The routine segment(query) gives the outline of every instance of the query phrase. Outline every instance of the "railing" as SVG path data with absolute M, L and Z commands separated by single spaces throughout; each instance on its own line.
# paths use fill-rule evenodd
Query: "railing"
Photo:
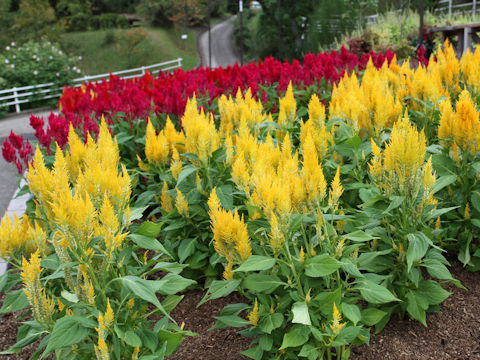
M 448 14 L 451 15 L 452 11 L 461 10 L 459 11 L 470 12 L 470 11 L 474 14 L 476 13 L 477 9 L 477 0 L 470 1 L 448 0 L 440 0 L 439 3 L 441 6 L 436 8 L 435 11 L 448 11 Z
M 10 89 L 0 90 L 0 107 L 2 107 L 14 105 L 17 113 L 21 111 L 20 105 L 26 103 L 33 101 L 43 100 L 60 97 L 63 90 L 63 86 L 60 88 L 58 84 L 52 83 L 28 86 L 16 87 Z M 161 63 L 130 69 L 114 72 L 111 74 L 119 76 L 124 79 L 127 79 L 141 76 L 145 74 L 147 70 L 152 74 L 156 74 L 162 71 L 167 71 L 182 67 L 182 57 L 177 59 Z M 109 77 L 111 73 L 107 73 L 74 79 L 72 86 L 77 87 L 81 86 L 84 82 L 101 80 Z
M 439 12 L 443 11 L 448 12 L 449 15 L 456 11 L 467 12 L 472 12 L 473 16 L 479 10 L 480 0 L 467 1 L 459 0 L 439 0 L 438 3 L 440 6 L 434 9 L 435 12 Z M 367 23 L 371 23 L 378 17 L 378 13 L 373 15 L 367 16 L 365 18 Z M 401 12 L 403 10 L 398 8 L 397 12 Z

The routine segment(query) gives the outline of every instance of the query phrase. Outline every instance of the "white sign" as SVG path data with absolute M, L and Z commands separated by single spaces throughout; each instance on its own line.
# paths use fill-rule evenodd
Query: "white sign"
M 184 40 L 188 38 L 188 35 L 186 34 L 182 34 L 181 36 L 181 40 L 182 39 Z
M 243 12 L 243 0 L 239 0 L 239 12 Z

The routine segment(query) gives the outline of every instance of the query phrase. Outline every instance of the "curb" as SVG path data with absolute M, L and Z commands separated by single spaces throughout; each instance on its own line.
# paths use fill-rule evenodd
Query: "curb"
M 25 179 L 22 179 L 18 188 L 12 198 L 7 208 L 7 210 L 3 218 L 7 215 L 11 220 L 15 215 L 19 218 L 21 218 L 26 210 L 26 203 L 30 198 L 30 194 L 25 194 L 19 197 L 17 195 L 22 187 L 27 184 L 26 183 Z M 0 276 L 4 274 L 7 271 L 8 263 L 4 260 L 0 258 Z

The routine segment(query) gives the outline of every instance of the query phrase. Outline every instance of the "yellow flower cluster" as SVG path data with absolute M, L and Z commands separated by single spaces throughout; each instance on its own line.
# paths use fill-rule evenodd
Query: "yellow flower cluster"
M 0 257 L 4 258 L 11 257 L 19 253 L 28 254 L 37 249 L 40 249 L 41 254 L 45 254 L 49 251 L 46 244 L 47 236 L 43 228 L 35 220 L 33 227 L 28 217 L 25 214 L 21 222 L 15 214 L 13 223 L 7 214 L 5 218 L 1 220 L 0 231 Z
M 164 129 L 157 135 L 154 127 L 149 118 L 147 125 L 145 144 L 145 154 L 148 161 L 153 164 L 158 166 L 167 164 L 170 158 L 175 155 L 177 157 L 185 151 L 184 142 L 185 144 L 185 137 L 183 132 L 177 132 L 171 120 L 167 116 L 167 120 Z
M 40 275 L 41 271 L 40 262 L 39 250 L 31 254 L 30 263 L 23 257 L 22 264 L 22 269 L 21 276 L 24 287 L 24 291 L 27 296 L 29 303 L 32 308 L 34 318 L 42 324 L 49 324 L 52 320 L 52 316 L 55 312 L 55 304 L 53 298 L 50 298 L 46 295 L 45 291 L 40 282 Z
M 256 101 L 252 96 L 250 88 L 247 90 L 244 97 L 240 89 L 238 90 L 234 100 L 231 96 L 227 98 L 225 95 L 221 96 L 218 102 L 218 105 L 220 117 L 220 125 L 219 130 L 221 134 L 222 138 L 224 138 L 230 134 L 236 129 L 240 127 L 240 123 L 244 123 L 251 129 L 255 129 L 255 126 L 265 121 L 265 117 L 263 114 L 263 107 L 260 101 Z
M 240 264 L 247 260 L 251 255 L 251 246 L 246 224 L 236 211 L 232 213 L 220 207 L 220 202 L 216 193 L 216 189 L 213 189 L 208 201 L 208 204 L 210 209 L 209 213 L 211 221 L 214 240 L 214 247 L 216 252 L 227 259 L 228 263 L 224 273 L 224 279 L 230 279 L 233 277 L 232 264 Z
M 430 159 L 425 165 L 426 145 L 426 139 L 423 131 L 419 132 L 416 128 L 410 121 L 407 112 L 405 115 L 394 124 L 390 139 L 386 144 L 383 153 L 372 138 L 371 142 L 373 158 L 369 166 L 370 173 L 377 183 L 388 193 L 399 191 L 415 198 L 423 178 L 424 192 L 430 196 L 435 180 L 435 176 L 432 170 Z
M 215 126 L 213 115 L 204 113 L 203 108 L 199 113 L 196 99 L 194 98 L 187 103 L 184 115 L 181 120 L 181 121 L 185 135 L 185 152 L 196 154 L 201 162 L 207 162 L 211 154 L 220 147 L 220 135 Z
M 310 99 L 308 108 L 309 118 L 307 121 L 301 124 L 300 139 L 301 147 L 304 147 L 308 137 L 312 138 L 318 156 L 321 163 L 326 157 L 330 147 L 333 143 L 333 134 L 325 128 L 325 108 L 316 95 L 314 94 Z
M 334 85 L 330 107 L 330 118 L 336 117 L 344 119 L 358 132 L 370 136 L 377 136 L 383 129 L 390 128 L 394 122 L 402 113 L 402 105 L 398 97 L 394 95 L 393 87 L 389 81 L 394 75 L 393 70 L 385 64 L 380 70 L 376 70 L 371 61 L 368 64 L 364 74 L 363 81 L 360 83 L 354 73 L 350 77 L 347 73 L 341 82 L 337 85 Z
M 470 154 L 474 156 L 480 151 L 480 124 L 479 113 L 468 91 L 462 91 L 456 104 L 456 110 L 454 111 L 448 99 L 440 104 L 441 114 L 440 124 L 438 130 L 438 135 L 440 139 L 444 139 L 445 146 L 451 146 L 454 153 L 454 158 L 458 156 L 457 147 L 459 148 L 462 154 Z
M 13 226 L 8 218 L 1 224 L 0 233 L 2 256 L 24 245 L 29 252 L 38 249 L 29 262 L 24 261 L 24 281 L 26 289 L 40 299 L 39 286 L 33 275 L 39 276 L 40 270 L 36 264 L 39 251 L 46 252 L 47 232 L 57 255 L 63 264 L 72 262 L 72 253 L 79 263 L 77 275 L 75 280 L 70 266 L 63 268 L 65 281 L 70 289 L 79 299 L 94 307 L 96 298 L 93 278 L 96 270 L 101 267 L 103 272 L 110 264 L 114 251 L 121 247 L 127 234 L 122 231 L 129 218 L 130 186 L 131 181 L 124 166 L 119 172 L 119 151 L 116 141 L 112 139 L 105 121 L 102 120 L 98 137 L 96 142 L 89 136 L 86 144 L 82 143 L 71 127 L 69 136 L 68 149 L 63 152 L 58 146 L 52 170 L 46 167 L 43 157 L 38 148 L 27 176 L 29 186 L 37 201 L 37 216 L 41 219 L 46 231 L 35 222 L 34 228 L 25 215 L 22 223 L 16 218 Z M 35 311 L 36 302 L 31 304 Z

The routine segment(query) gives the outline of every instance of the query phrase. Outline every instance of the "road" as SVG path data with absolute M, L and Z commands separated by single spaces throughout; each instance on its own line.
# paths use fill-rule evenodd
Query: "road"
M 233 33 L 234 23 L 236 16 L 233 16 L 222 22 L 217 24 L 211 28 L 211 68 L 222 67 L 235 64 L 235 62 L 241 62 L 235 52 L 232 44 L 233 40 L 232 37 Z M 201 34 L 198 43 L 201 62 L 201 66 L 209 66 L 208 30 Z

